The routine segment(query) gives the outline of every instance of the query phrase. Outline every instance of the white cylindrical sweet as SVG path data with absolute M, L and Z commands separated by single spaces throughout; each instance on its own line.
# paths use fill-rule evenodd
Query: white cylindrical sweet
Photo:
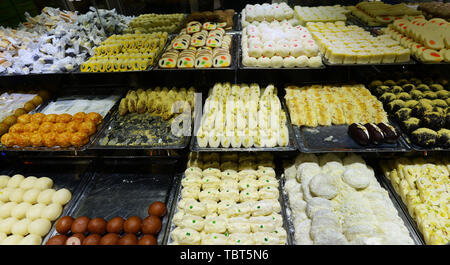
M 14 224 L 13 225 L 11 229 L 11 233 L 15 235 L 19 235 L 24 236 L 27 234 L 28 234 L 28 227 L 29 225 L 32 221 L 28 219 L 23 219 L 21 220 L 20 220 Z
M 20 187 L 21 182 L 24 180 L 24 176 L 19 174 L 16 174 L 10 178 L 8 182 L 7 187 L 16 188 Z
M 0 175 L 0 188 L 2 188 L 6 187 L 9 181 L 10 177 L 6 175 Z
M 5 188 L 3 188 L 0 193 L 0 201 L 5 202 L 9 202 L 9 197 L 10 193 L 15 189 L 7 187 Z
M 0 233 L 2 232 L 8 234 L 12 233 L 11 232 L 11 229 L 14 224 L 19 221 L 17 219 L 13 217 L 9 217 L 9 218 L 4 219 L 0 221 Z
M 46 204 L 46 205 L 51 203 L 52 201 L 52 197 L 53 195 L 56 191 L 53 189 L 45 189 L 39 194 L 38 199 L 37 198 L 38 203 Z
M 35 204 L 37 201 L 38 197 L 41 192 L 41 190 L 32 188 L 26 191 L 25 192 L 22 199 L 23 199 L 24 202 L 27 202 L 31 204 Z
M 40 177 L 42 178 L 38 178 L 35 183 L 34 188 L 42 190 L 49 189 L 53 186 L 53 180 L 47 177 Z
M 1 244 L 4 245 L 17 245 L 23 238 L 23 236 L 17 235 L 11 235 L 9 236 L 3 240 Z
M 31 204 L 26 202 L 22 202 L 14 207 L 11 211 L 11 216 L 16 218 L 20 220 L 21 219 L 25 217 L 26 215 L 27 210 L 32 206 Z
M 53 221 L 55 220 L 61 215 L 62 211 L 62 207 L 60 204 L 56 203 L 53 203 L 48 205 L 42 210 L 41 217 L 42 218 L 48 219 L 49 221 Z
M 42 241 L 42 237 L 36 235 L 30 234 L 26 236 L 17 244 L 20 245 L 41 245 Z
M 35 183 L 37 180 L 37 178 L 33 176 L 30 176 L 26 178 L 21 182 L 20 187 L 21 188 L 25 190 L 32 189 L 34 187 Z
M 13 208 L 17 206 L 17 203 L 15 202 L 8 202 L 0 206 L 0 219 L 4 219 L 9 217 L 11 216 L 11 212 Z
M 30 219 L 31 220 L 35 220 L 41 218 L 43 209 L 47 206 L 43 204 L 35 204 L 28 209 L 26 213 L 26 218 Z
M 7 237 L 6 233 L 2 233 L 4 232 L 0 233 L 0 244 L 1 244 L 3 240 L 7 238 Z
M 41 219 L 37 219 L 31 222 L 28 227 L 28 231 L 30 234 L 34 234 L 43 237 L 48 233 L 51 227 L 51 223 L 50 221 L 46 219 L 40 218 Z
M 12 190 L 9 196 L 9 200 L 13 202 L 19 203 L 22 202 L 24 191 L 24 190 L 20 188 L 17 188 Z
M 54 193 L 52 197 L 52 201 L 53 203 L 57 203 L 63 206 L 69 202 L 72 196 L 70 191 L 68 189 L 62 188 L 64 189 L 60 189 Z

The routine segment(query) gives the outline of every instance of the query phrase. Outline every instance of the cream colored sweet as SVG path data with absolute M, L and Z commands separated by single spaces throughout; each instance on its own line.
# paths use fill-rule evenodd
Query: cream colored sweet
M 10 177 L 6 175 L 0 175 L 0 189 L 1 189 L 7 186 L 7 185 L 9 181 Z
M 0 219 L 3 219 L 11 216 L 11 213 L 14 208 L 18 205 L 16 202 L 8 202 L 0 206 Z
M 43 190 L 50 189 L 53 185 L 53 180 L 47 177 L 41 177 L 37 179 L 34 185 L 34 188 L 41 190 Z
M 19 203 L 23 201 L 23 196 L 25 191 L 23 189 L 19 188 L 14 188 L 9 195 L 9 200 L 13 202 Z
M 253 22 L 258 23 L 264 21 L 290 21 L 296 24 L 296 20 L 294 17 L 294 10 L 287 5 L 288 4 L 281 2 L 283 3 L 277 3 L 271 4 L 265 3 L 261 5 L 259 4 L 253 5 L 247 4 L 241 13 L 242 17 L 241 22 L 244 28 Z
M 38 197 L 37 200 L 38 203 L 46 204 L 46 205 L 51 203 L 52 201 L 53 195 L 55 194 L 56 190 L 52 189 L 46 189 L 42 191 L 41 192 Z
M 62 206 L 58 203 L 52 203 L 43 208 L 41 214 L 41 218 L 47 219 L 50 221 L 54 221 L 61 215 L 62 211 Z
M 41 245 L 42 241 L 42 237 L 36 235 L 30 234 L 26 236 L 20 241 L 19 241 L 18 245 Z
M 52 201 L 53 203 L 57 203 L 63 206 L 69 202 L 72 196 L 71 192 L 67 189 L 63 188 L 64 189 L 60 189 L 53 194 L 52 197 Z
M 4 239 L 1 243 L 1 245 L 17 245 L 23 238 L 23 236 L 19 235 L 9 235 L 8 237 Z
M 0 201 L 4 202 L 5 204 L 5 202 L 9 202 L 9 198 L 10 194 L 14 189 L 15 188 L 6 187 L 0 190 Z
M 28 219 L 22 219 L 12 225 L 11 229 L 11 233 L 15 235 L 17 235 L 24 236 L 28 234 L 28 227 L 29 225 L 32 221 Z
M 347 19 L 346 14 L 350 12 L 349 10 L 344 7 L 339 5 L 333 6 L 321 6 L 315 7 L 295 6 L 294 8 L 296 17 L 301 25 L 306 25 L 307 22 L 325 22 L 346 21 Z
M 24 179 L 25 177 L 23 175 L 17 174 L 11 177 L 8 182 L 7 187 L 14 188 L 19 188 L 21 183 Z
M 28 189 L 28 190 L 24 192 L 23 197 L 24 198 L 22 198 L 24 202 L 29 202 L 27 203 L 33 204 L 37 203 L 37 201 L 38 197 L 41 192 L 40 190 L 32 188 L 33 189 Z
M 37 180 L 37 178 L 33 176 L 28 176 L 30 177 L 26 177 L 20 184 L 20 188 L 24 190 L 32 189 L 34 187 L 35 183 Z
M 26 218 L 31 220 L 35 220 L 41 218 L 43 209 L 47 206 L 44 204 L 38 204 L 40 203 L 32 205 L 30 208 L 29 207 L 26 213 Z
M 12 226 L 19 221 L 17 218 L 13 217 L 8 217 L 8 218 L 0 220 L 0 233 L 4 233 L 8 235 L 9 234 L 11 233 Z
M 31 222 L 28 226 L 28 232 L 31 234 L 37 235 L 43 237 L 49 232 L 51 227 L 51 223 L 49 220 L 41 218 L 40 218 Z
M 21 219 L 25 217 L 26 215 L 27 210 L 32 206 L 31 204 L 26 202 L 23 202 L 18 204 L 11 209 L 11 216 L 17 218 L 17 219 Z

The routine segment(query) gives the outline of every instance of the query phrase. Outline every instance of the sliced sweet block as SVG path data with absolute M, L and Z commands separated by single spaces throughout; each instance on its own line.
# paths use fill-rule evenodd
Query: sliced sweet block
M 206 30 L 215 30 L 217 27 L 216 23 L 212 22 L 207 22 L 203 23 L 203 24 L 202 28 Z
M 206 40 L 206 46 L 211 47 L 221 47 L 222 43 L 222 38 L 215 37 L 211 37 Z
M 424 40 L 424 44 L 427 48 L 432 49 L 439 50 L 445 48 L 444 39 L 440 34 L 439 32 L 433 31 L 430 27 L 430 31 L 426 32 L 428 33 L 423 34 Z M 433 29 L 435 28 L 434 26 Z
M 381 62 L 384 63 L 394 63 L 397 55 L 393 49 L 385 49 L 384 52 L 383 57 Z
M 221 23 L 217 23 L 217 27 L 220 28 L 227 28 L 228 25 L 227 22 L 219 22 Z
M 405 49 L 399 48 L 394 50 L 396 54 L 396 57 L 395 62 L 408 62 L 410 59 L 410 53 L 409 49 Z
M 424 49 L 422 53 L 420 59 L 424 62 L 440 62 L 444 59 L 441 54 L 437 51 L 432 49 Z
M 191 46 L 198 47 L 200 47 L 205 46 L 206 42 L 206 40 L 205 36 L 201 35 L 193 37 L 191 39 Z
M 223 35 L 224 35 L 222 31 L 218 30 L 213 30 L 209 32 L 208 37 L 208 38 L 211 37 L 223 37 Z
M 230 54 L 228 53 L 220 53 L 216 55 L 213 60 L 213 66 L 216 67 L 228 67 L 231 65 L 231 61 L 232 59 Z
M 450 62 L 450 49 L 442 49 L 440 52 L 445 62 Z
M 210 68 L 212 65 L 212 55 L 204 54 L 200 56 L 198 56 L 195 60 L 195 67 L 198 68 Z
M 192 68 L 194 67 L 195 57 L 191 56 L 185 56 L 180 55 L 178 58 L 177 63 L 177 67 L 180 68 Z

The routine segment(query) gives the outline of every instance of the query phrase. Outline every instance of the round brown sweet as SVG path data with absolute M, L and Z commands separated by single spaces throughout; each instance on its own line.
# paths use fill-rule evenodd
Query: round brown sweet
M 39 90 L 37 94 L 44 100 L 45 100 L 49 99 L 50 95 L 48 91 L 44 90 Z
M 8 133 L 9 126 L 2 122 L 0 124 L 0 135 L 2 135 L 6 133 L 7 131 Z
M 105 219 L 98 217 L 97 218 L 91 219 L 88 224 L 88 229 L 89 233 L 93 234 L 97 234 L 102 235 L 106 232 L 106 229 L 107 223 Z
M 136 234 L 140 232 L 141 228 L 142 220 L 140 217 L 136 216 L 131 216 L 133 217 L 129 217 L 124 223 L 124 229 L 125 233 L 129 233 Z
M 28 112 L 29 112 L 35 109 L 37 107 L 30 101 L 26 103 L 25 103 L 23 108 Z
M 66 235 L 55 235 L 47 241 L 46 245 L 64 245 L 68 239 Z
M 126 221 L 121 217 L 117 216 L 113 218 L 107 223 L 106 231 L 109 233 L 116 233 L 120 234 L 123 230 L 124 222 Z
M 118 234 L 114 233 L 109 233 L 102 237 L 102 238 L 100 242 L 100 245 L 117 245 L 120 239 L 120 236 Z
M 26 110 L 22 108 L 19 108 L 15 110 L 14 115 L 14 116 L 18 117 L 22 115 L 27 113 L 27 112 Z
M 73 222 L 71 226 L 71 231 L 74 233 L 79 233 L 84 234 L 87 232 L 88 228 L 88 224 L 90 220 L 90 218 L 86 216 L 83 216 L 76 218 Z
M 67 245 L 81 245 L 85 238 L 86 237 L 82 234 L 80 233 L 76 233 L 72 235 L 72 236 L 67 239 L 66 244 Z
M 162 224 L 160 218 L 157 216 L 152 215 L 147 217 L 146 217 L 142 223 L 142 230 L 143 234 L 147 234 L 156 235 L 161 229 Z
M 128 233 L 121 237 L 119 241 L 118 242 L 119 245 L 136 245 L 138 243 L 138 239 L 136 235 L 131 233 Z
M 43 98 L 40 96 L 36 96 L 30 101 L 36 106 L 38 106 L 43 103 Z
M 7 126 L 11 126 L 17 122 L 17 117 L 13 115 L 11 115 L 7 117 L 3 120 L 3 123 L 7 125 Z
M 66 234 L 70 231 L 74 218 L 70 216 L 64 216 L 57 221 L 56 226 L 56 231 L 61 234 Z
M 148 213 L 150 215 L 154 215 L 160 217 L 164 216 L 166 213 L 166 206 L 163 202 L 157 201 L 153 203 L 149 206 Z
M 85 238 L 82 243 L 82 245 L 99 245 L 100 242 L 102 237 L 100 235 L 96 234 L 91 234 Z
M 138 242 L 138 245 L 157 245 L 157 241 L 155 237 L 152 235 L 145 235 L 141 237 Z

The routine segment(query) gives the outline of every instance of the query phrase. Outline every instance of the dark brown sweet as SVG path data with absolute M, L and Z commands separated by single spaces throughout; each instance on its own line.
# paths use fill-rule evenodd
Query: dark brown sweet
M 86 216 L 83 216 L 76 218 L 73 222 L 71 226 L 71 231 L 74 233 L 79 233 L 84 234 L 87 232 L 88 228 L 88 224 L 90 220 L 90 218 Z
M 379 127 L 382 131 L 384 135 L 384 141 L 387 143 L 395 143 L 397 140 L 399 136 L 397 132 L 394 127 L 386 123 L 381 122 L 383 123 L 377 123 L 378 129 Z
M 141 237 L 138 242 L 138 245 L 157 245 L 157 241 L 155 237 L 152 235 L 145 235 Z
M 100 245 L 117 245 L 120 239 L 120 236 L 118 234 L 114 233 L 109 233 L 102 237 L 102 238 L 100 242 Z
M 123 231 L 123 227 L 125 220 L 121 217 L 117 216 L 113 218 L 107 223 L 107 225 L 106 229 L 108 233 L 115 233 L 119 234 Z
M 132 216 L 125 221 L 124 226 L 124 232 L 126 233 L 138 234 L 141 230 L 142 219 L 140 217 L 136 216 Z
M 136 245 L 138 243 L 138 239 L 136 235 L 134 234 L 128 233 L 121 237 L 119 241 L 118 242 L 119 245 Z
M 368 131 L 366 127 L 359 123 L 354 123 L 349 126 L 348 131 L 349 134 L 358 144 L 363 145 L 368 145 L 370 142 L 370 136 Z
M 63 245 L 65 244 L 67 240 L 67 236 L 65 235 L 55 235 L 47 241 L 46 245 Z
M 98 218 L 91 219 L 88 224 L 88 229 L 89 233 L 103 235 L 106 231 L 107 222 L 102 218 L 98 217 Z
M 157 216 L 152 215 L 145 218 L 142 223 L 142 230 L 143 234 L 149 234 L 156 235 L 161 229 L 162 224 L 160 218 Z
M 57 221 L 56 226 L 56 231 L 61 234 L 66 234 L 70 231 L 74 218 L 70 216 L 64 216 Z
M 99 245 L 102 237 L 100 235 L 96 234 L 91 234 L 85 238 L 82 243 L 82 245 Z
M 369 138 L 371 143 L 377 145 L 383 143 L 384 139 L 384 135 L 382 131 L 376 124 L 372 123 L 367 123 L 363 126 L 366 127 L 369 133 Z
M 149 206 L 148 213 L 150 215 L 154 215 L 160 217 L 164 216 L 166 213 L 166 206 L 163 202 L 157 201 L 153 203 Z

